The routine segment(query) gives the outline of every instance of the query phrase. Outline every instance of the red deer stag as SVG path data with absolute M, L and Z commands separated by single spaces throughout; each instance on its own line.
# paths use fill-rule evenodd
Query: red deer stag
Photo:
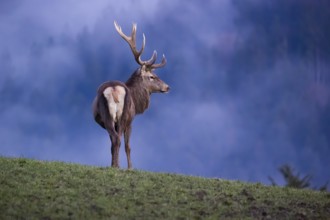
M 150 94 L 159 92 L 164 93 L 169 91 L 170 87 L 165 83 L 154 73 L 154 69 L 163 67 L 166 63 L 164 54 L 161 63 L 155 64 L 157 57 L 157 53 L 155 50 L 152 56 L 148 61 L 143 61 L 141 58 L 145 45 L 145 37 L 143 33 L 143 41 L 141 49 L 138 51 L 136 48 L 136 24 L 133 24 L 131 36 L 128 36 L 123 33 L 121 28 L 115 21 L 114 24 L 117 31 L 122 38 L 128 43 L 136 61 L 140 66 L 130 77 L 125 83 L 118 81 L 107 81 L 100 85 L 97 91 L 97 95 L 94 100 L 93 105 L 93 113 L 95 121 L 108 132 L 111 141 L 112 167 L 119 167 L 119 151 L 122 133 L 124 133 L 125 149 L 126 155 L 127 157 L 128 169 L 132 169 L 132 165 L 130 155 L 130 146 L 129 141 L 131 133 L 131 126 L 133 119 L 136 114 L 141 114 L 148 108 L 150 100 Z

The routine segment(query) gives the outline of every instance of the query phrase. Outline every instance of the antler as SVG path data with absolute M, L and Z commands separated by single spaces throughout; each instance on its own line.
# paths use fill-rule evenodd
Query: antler
M 163 55 L 161 63 L 155 64 L 155 62 L 157 58 L 157 53 L 155 49 L 152 55 L 152 56 L 149 60 L 145 61 L 141 61 L 141 56 L 143 52 L 145 47 L 145 43 L 146 39 L 145 40 L 145 36 L 143 33 L 143 40 L 141 48 L 139 52 L 136 47 L 136 30 L 137 26 L 134 22 L 133 24 L 131 36 L 128 36 L 123 33 L 121 28 L 117 23 L 115 20 L 114 23 L 116 29 L 119 34 L 129 45 L 137 63 L 142 66 L 144 65 L 149 68 L 154 69 L 159 68 L 165 66 L 166 62 L 166 59 L 164 53 Z

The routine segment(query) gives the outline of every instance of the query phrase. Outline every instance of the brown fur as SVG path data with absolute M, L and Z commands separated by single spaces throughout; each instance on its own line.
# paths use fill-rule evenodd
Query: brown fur
M 132 164 L 130 158 L 130 149 L 129 140 L 131 132 L 131 124 L 135 115 L 138 114 L 142 114 L 149 106 L 151 93 L 158 92 L 167 92 L 169 89 L 168 85 L 162 81 L 154 74 L 155 78 L 152 85 L 156 87 L 152 89 L 148 85 L 138 69 L 138 70 L 134 72 L 126 84 L 118 81 L 109 81 L 104 83 L 98 88 L 97 95 L 94 101 L 93 107 L 94 117 L 95 121 L 102 127 L 108 131 L 112 144 L 111 150 L 112 154 L 112 167 L 119 167 L 119 156 L 120 138 L 123 132 L 124 134 L 126 155 L 127 155 L 128 168 L 132 168 Z M 125 89 L 126 93 L 122 117 L 115 123 L 110 115 L 106 98 L 104 97 L 103 92 L 106 88 L 111 87 L 115 88 L 117 86 L 121 86 Z

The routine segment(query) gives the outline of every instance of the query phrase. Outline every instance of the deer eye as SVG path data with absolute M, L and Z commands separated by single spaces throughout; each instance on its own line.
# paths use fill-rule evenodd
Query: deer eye
M 152 81 L 155 79 L 155 76 L 149 76 L 149 80 Z

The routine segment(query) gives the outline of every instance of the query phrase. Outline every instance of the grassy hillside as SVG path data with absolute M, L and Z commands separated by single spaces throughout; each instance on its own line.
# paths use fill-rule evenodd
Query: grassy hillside
M 0 157 L 0 219 L 202 219 L 237 218 L 250 219 L 330 219 L 330 197 L 328 193 L 308 190 L 298 190 L 286 188 L 272 187 L 262 185 L 215 179 L 209 179 L 169 174 L 163 174 L 95 167 L 57 162 L 46 162 L 27 159 L 12 159 Z

